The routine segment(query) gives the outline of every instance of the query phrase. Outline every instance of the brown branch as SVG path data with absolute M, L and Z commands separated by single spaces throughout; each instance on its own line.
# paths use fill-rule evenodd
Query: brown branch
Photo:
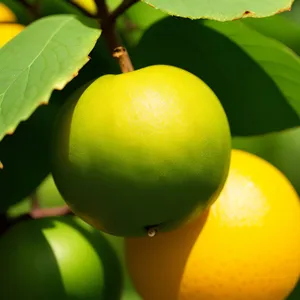
M 100 20 L 100 28 L 101 26 L 103 36 L 110 50 L 113 57 L 117 59 L 120 66 L 121 71 L 124 73 L 129 72 L 134 70 L 132 63 L 128 54 L 126 50 L 122 45 L 120 38 L 116 30 L 115 21 L 110 21 L 110 13 L 107 5 L 105 0 L 95 0 L 97 7 L 97 15 Z M 123 2 L 128 2 L 127 0 Z
M 38 19 L 39 17 L 39 1 L 35 2 L 37 3 L 32 4 L 27 0 L 17 0 L 18 2 L 24 6 L 24 8 L 25 8 L 29 11 L 32 16 L 33 20 Z
M 10 218 L 5 214 L 0 214 L 0 236 L 3 234 L 12 227 L 18 223 L 24 221 L 39 219 L 49 217 L 63 216 L 70 215 L 74 215 L 74 214 L 67 205 L 65 205 L 60 207 L 46 208 L 37 208 L 32 210 L 31 212 L 23 214 L 15 218 Z
M 65 205 L 60 207 L 46 208 L 38 208 L 33 210 L 28 214 L 30 215 L 32 219 L 36 219 L 54 216 L 60 216 L 69 215 L 73 215 L 72 211 L 70 209 L 67 205 Z
M 37 209 L 41 206 L 39 206 L 39 201 L 38 196 L 35 190 L 31 195 L 30 197 L 31 203 L 31 209 L 32 211 Z
M 138 0 L 124 0 L 117 8 L 110 13 L 109 20 L 110 23 L 114 23 L 120 15 L 121 15 L 128 9 L 133 5 L 138 2 L 140 1 Z
M 134 68 L 131 61 L 127 51 L 124 47 L 121 46 L 114 48 L 112 56 L 118 60 L 120 67 L 123 73 L 130 72 L 134 70 Z
M 79 5 L 75 2 L 74 2 L 71 0 L 66 0 L 67 2 L 78 10 L 84 15 L 91 18 L 97 18 L 97 15 L 95 15 L 89 12 L 85 9 Z

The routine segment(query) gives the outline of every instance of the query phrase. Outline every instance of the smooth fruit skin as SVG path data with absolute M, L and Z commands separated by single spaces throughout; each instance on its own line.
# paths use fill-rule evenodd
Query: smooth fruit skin
M 16 16 L 12 10 L 3 3 L 0 2 L 0 22 L 16 22 L 17 20 Z
M 65 203 L 55 184 L 53 179 L 52 174 L 49 174 L 40 185 L 37 190 L 37 195 L 39 200 L 40 206 L 41 208 L 54 207 L 61 206 L 65 205 Z
M 156 226 L 159 231 L 169 230 L 206 208 L 208 204 L 213 202 L 225 182 L 229 166 L 231 143 L 230 130 L 225 113 L 215 94 L 203 81 L 187 71 L 171 66 L 157 65 L 118 75 L 105 75 L 94 81 L 83 93 L 77 102 L 71 102 L 58 119 L 54 137 L 52 174 L 59 191 L 76 215 L 95 227 L 111 234 L 121 236 L 146 236 L 148 226 Z
M 92 14 L 96 14 L 97 12 L 97 8 L 96 4 L 94 0 L 72 0 L 72 2 L 78 5 L 86 10 L 90 13 Z
M 20 24 L 0 24 L 0 47 L 2 47 L 8 42 L 11 40 L 22 31 L 25 27 L 24 25 Z
M 105 236 L 112 246 L 116 251 L 120 260 L 123 272 L 123 276 L 124 280 L 122 296 L 120 300 L 142 300 L 135 290 L 135 289 L 131 281 L 131 279 L 128 273 L 125 256 L 124 245 L 124 238 L 104 233 L 101 233 Z
M 96 231 L 87 224 L 77 218 L 65 217 L 56 217 L 21 222 L 10 229 L 0 238 L 0 263 L 1 267 L 0 284 L 0 299 L 18 300 L 22 299 L 41 300 L 51 300 L 55 299 L 64 300 L 108 300 L 119 300 L 122 288 L 122 270 L 116 253 L 103 234 Z
M 186 300 L 284 300 L 295 286 L 300 274 L 300 203 L 296 192 L 291 184 L 281 172 L 272 165 L 258 157 L 246 152 L 233 149 L 229 174 L 225 186 L 218 198 L 207 211 L 195 220 L 169 233 L 163 233 L 153 238 L 125 238 L 126 259 L 129 272 L 136 289 L 141 295 L 143 300 L 161 299 Z

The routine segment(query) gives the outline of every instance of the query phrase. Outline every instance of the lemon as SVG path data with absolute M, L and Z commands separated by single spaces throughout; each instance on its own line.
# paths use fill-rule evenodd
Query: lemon
M 97 12 L 97 8 L 96 4 L 94 0 L 72 0 L 72 2 L 80 6 L 85 9 L 90 13 L 92 14 L 96 14 Z
M 17 18 L 13 11 L 3 3 L 1 1 L 0 3 L 0 22 L 16 22 L 17 20 Z
M 296 192 L 291 184 L 279 170 L 266 161 L 250 153 L 233 149 L 229 173 L 225 186 L 218 198 L 207 211 L 195 220 L 171 232 L 160 234 L 153 238 L 125 238 L 127 266 L 134 285 L 144 300 L 162 299 L 183 300 L 281 300 L 285 299 L 295 286 L 300 274 L 300 203 Z
M 3 46 L 17 35 L 25 28 L 25 26 L 21 24 L 10 24 L 6 23 L 4 24 L 0 24 L 0 47 L 2 47 Z
M 171 230 L 203 210 L 214 201 L 223 186 L 229 169 L 231 142 L 229 124 L 221 103 L 214 93 L 201 79 L 186 71 L 173 66 L 155 65 L 127 73 L 115 75 L 105 75 L 96 80 L 83 91 L 78 100 L 69 102 L 63 109 L 57 121 L 54 132 L 52 174 L 57 188 L 74 213 L 96 228 L 117 236 L 146 236 L 149 229 L 155 228 L 158 232 Z

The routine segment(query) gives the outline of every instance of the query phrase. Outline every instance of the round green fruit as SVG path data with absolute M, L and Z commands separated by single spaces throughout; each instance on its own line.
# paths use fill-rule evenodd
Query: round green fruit
M 173 66 L 155 65 L 124 74 L 102 76 L 89 85 L 77 100 L 69 102 L 59 117 L 55 128 L 54 139 L 52 175 L 59 191 L 74 213 L 96 228 L 111 234 L 121 236 L 145 236 L 150 228 L 155 227 L 157 231 L 167 231 L 173 229 L 202 211 L 215 200 L 223 186 L 228 173 L 231 145 L 230 129 L 226 115 L 220 102 L 214 93 L 201 79 L 186 71 Z
M 120 237 L 108 234 L 102 232 L 102 233 L 107 239 L 115 250 L 120 260 L 123 272 L 123 276 L 124 280 L 123 289 L 121 300 L 142 300 L 141 298 L 136 291 L 131 279 L 127 268 L 125 256 L 125 242 L 123 237 Z
M 47 300 L 59 299 L 94 300 L 120 300 L 123 282 L 122 269 L 117 254 L 105 236 L 78 218 L 69 216 L 64 217 L 55 217 L 21 222 L 9 229 L 0 239 L 0 263 L 1 267 L 0 284 L 0 299 L 8 299 L 12 300 L 27 299 L 36 300 L 40 299 Z
M 45 179 L 38 188 L 37 193 L 37 195 L 39 202 L 41 208 L 48 208 L 66 205 L 62 197 L 57 188 L 53 179 L 52 174 L 49 174 Z

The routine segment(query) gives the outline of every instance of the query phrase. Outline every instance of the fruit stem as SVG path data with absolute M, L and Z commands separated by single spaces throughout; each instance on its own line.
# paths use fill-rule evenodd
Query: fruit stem
M 102 33 L 111 52 L 113 57 L 117 59 L 121 70 L 124 73 L 129 72 L 134 70 L 131 60 L 126 49 L 122 45 L 119 35 L 117 33 L 115 24 L 117 17 L 132 5 L 138 1 L 132 0 L 124 0 L 120 6 L 110 14 L 108 7 L 105 0 L 95 0 L 97 7 L 97 15 L 100 20 L 100 26 L 102 30 Z
M 134 68 L 131 61 L 127 51 L 125 47 L 119 46 L 120 47 L 116 47 L 113 51 L 113 57 L 117 59 L 119 63 L 121 70 L 123 73 L 130 72 L 134 70 Z

